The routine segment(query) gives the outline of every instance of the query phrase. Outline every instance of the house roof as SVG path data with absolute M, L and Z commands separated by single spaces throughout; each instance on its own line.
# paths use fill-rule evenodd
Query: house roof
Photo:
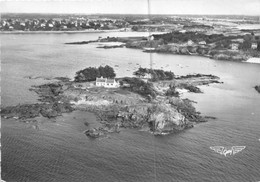
M 107 79 L 107 83 L 114 83 L 115 80 L 113 79 Z
M 96 78 L 96 82 L 106 82 L 108 80 L 105 78 Z

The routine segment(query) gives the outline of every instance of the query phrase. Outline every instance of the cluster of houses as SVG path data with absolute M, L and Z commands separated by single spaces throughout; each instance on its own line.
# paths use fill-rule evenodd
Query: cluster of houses
M 167 45 L 172 45 L 187 46 L 198 46 L 203 47 L 207 45 L 206 41 L 200 41 L 196 43 L 191 40 L 189 40 L 186 42 L 181 44 L 171 43 Z M 235 39 L 231 41 L 230 48 L 232 50 L 239 50 L 239 47 L 242 43 L 243 45 L 244 40 L 242 39 Z M 258 46 L 258 42 L 256 40 L 252 40 L 251 43 L 251 49 L 256 50 Z
M 78 18 L 73 17 L 73 18 L 64 19 L 60 18 L 46 19 L 42 18 L 36 19 L 11 19 L 13 18 L 6 19 L 2 19 L 0 22 L 0 30 L 10 31 L 13 30 L 33 31 L 40 30 L 61 30 L 80 29 L 93 29 L 91 28 L 100 29 L 113 29 L 127 27 L 129 23 L 126 22 L 122 20 L 108 19 L 107 18 L 101 19 L 87 19 L 82 17 L 78 17 Z
M 234 39 L 236 40 L 232 40 L 231 47 L 232 50 L 239 50 L 239 46 L 245 41 L 242 39 Z M 256 40 L 252 40 L 251 43 L 251 49 L 256 50 L 258 46 L 258 42 Z
M 185 25 L 187 26 L 183 26 L 183 30 L 189 32 L 207 32 L 213 30 L 214 28 L 213 26 L 203 25 Z

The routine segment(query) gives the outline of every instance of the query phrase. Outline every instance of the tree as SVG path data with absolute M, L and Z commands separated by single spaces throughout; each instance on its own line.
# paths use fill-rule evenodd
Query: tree
M 260 51 L 260 42 L 258 42 L 257 45 L 257 51 Z
M 139 27 L 138 29 L 138 26 L 133 26 L 132 29 L 132 31 L 138 31 Z
M 107 65 L 104 67 L 101 66 L 97 68 L 93 67 L 89 67 L 84 69 L 77 72 L 76 71 L 75 81 L 78 82 L 91 81 L 95 81 L 97 77 L 98 78 L 101 77 L 101 76 L 105 78 L 115 78 L 116 75 L 113 68 Z
M 244 37 L 244 41 L 241 46 L 241 47 L 243 50 L 247 50 L 251 48 L 252 35 L 248 34 L 244 35 L 243 39 Z
M 104 67 L 100 66 L 98 69 L 100 74 L 100 76 L 102 76 L 106 78 L 114 78 L 116 75 L 113 68 L 107 65 Z

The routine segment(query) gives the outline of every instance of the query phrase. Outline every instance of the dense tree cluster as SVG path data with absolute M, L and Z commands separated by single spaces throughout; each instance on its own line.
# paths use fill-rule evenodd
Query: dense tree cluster
M 75 81 L 78 82 L 91 81 L 95 81 L 97 77 L 101 77 L 101 76 L 105 78 L 115 78 L 116 75 L 113 68 L 107 65 L 104 67 L 101 66 L 97 68 L 93 67 L 89 67 L 84 69 L 77 72 L 76 71 Z
M 168 96 L 173 97 L 171 96 L 175 97 L 179 97 L 179 92 L 177 91 L 175 86 L 169 85 L 169 89 L 166 91 L 165 95 Z
M 225 36 L 222 34 L 214 34 L 208 35 L 200 33 L 194 32 L 188 32 L 182 33 L 178 31 L 174 31 L 174 32 L 163 34 L 161 34 L 153 35 L 156 40 L 161 39 L 163 39 L 165 43 L 179 43 L 186 42 L 189 40 L 191 40 L 195 42 L 204 41 L 206 41 L 206 43 L 212 43 L 227 40 L 235 39 L 240 38 L 244 38 L 241 36 Z
M 140 77 L 144 77 L 148 74 L 152 75 L 151 76 L 151 80 L 153 81 L 164 80 L 170 80 L 174 79 L 174 75 L 175 76 L 173 72 L 169 71 L 165 71 L 160 69 L 153 69 L 141 68 L 141 66 L 138 70 L 133 73 L 136 76 Z
M 243 43 L 240 45 L 240 49 L 244 50 L 246 51 L 251 49 L 252 43 L 253 42 L 257 42 L 257 51 L 260 51 L 260 38 L 259 36 L 255 36 L 254 33 L 250 33 L 252 34 L 248 34 L 244 35 L 243 39 L 244 39 Z
M 153 88 L 153 84 L 148 82 L 144 82 L 144 81 L 138 78 L 132 77 L 134 78 L 126 77 L 120 81 L 121 85 L 122 83 L 126 83 L 130 85 L 131 86 L 124 88 L 126 89 L 130 90 L 129 91 L 137 93 L 143 96 L 148 98 L 151 97 L 153 98 L 156 97 L 156 92 Z

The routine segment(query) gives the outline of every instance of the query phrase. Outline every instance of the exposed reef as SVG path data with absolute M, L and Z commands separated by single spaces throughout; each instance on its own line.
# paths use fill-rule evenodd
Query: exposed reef
M 107 45 L 96 47 L 99 48 L 107 49 L 116 48 L 122 48 L 126 46 L 123 44 L 121 45 Z

